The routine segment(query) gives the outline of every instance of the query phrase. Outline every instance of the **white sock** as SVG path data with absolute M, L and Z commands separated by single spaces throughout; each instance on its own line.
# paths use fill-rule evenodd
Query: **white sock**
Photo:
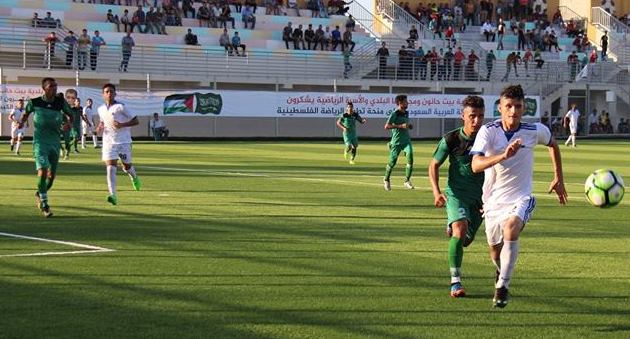
M 576 141 L 576 136 L 574 135 L 571 136 L 572 142 L 572 146 L 575 147 Z
M 518 240 L 514 241 L 505 241 L 500 255 L 501 265 L 500 273 L 500 277 L 496 285 L 496 288 L 504 287 L 507 288 L 509 287 L 509 283 L 515 267 L 517 261 L 519 248 L 519 244 Z
M 129 169 L 125 170 L 123 166 L 123 171 L 129 175 L 132 179 L 136 178 L 137 176 L 135 169 L 133 166 L 130 166 Z
M 15 152 L 18 153 L 19 153 L 19 150 L 22 142 L 20 141 L 18 141 L 15 145 Z
M 97 136 L 98 135 L 94 134 L 92 136 L 94 147 L 98 146 L 98 143 Z
M 84 135 L 86 134 L 82 135 L 81 140 L 81 146 L 82 148 L 86 148 L 86 135 Z
M 565 144 L 565 146 L 569 144 L 571 137 L 572 136 L 569 136 L 566 141 Z
M 115 195 L 116 193 L 116 178 L 117 166 L 111 165 L 107 165 L 107 179 L 108 187 L 110 195 Z

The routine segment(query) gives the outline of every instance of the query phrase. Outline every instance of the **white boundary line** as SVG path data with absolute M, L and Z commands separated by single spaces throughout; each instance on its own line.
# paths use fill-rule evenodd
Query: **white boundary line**
M 21 235 L 8 233 L 0 232 L 0 236 L 44 242 L 59 244 L 80 248 L 84 250 L 70 251 L 42 252 L 33 253 L 17 254 L 12 254 L 0 255 L 0 257 L 21 257 L 40 256 L 59 255 L 76 254 L 97 253 L 112 252 L 116 250 L 101 247 L 78 243 L 42 238 Z

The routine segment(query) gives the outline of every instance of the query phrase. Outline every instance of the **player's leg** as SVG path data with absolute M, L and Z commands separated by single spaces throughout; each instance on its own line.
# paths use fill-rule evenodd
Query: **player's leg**
M 71 132 L 72 145 L 74 149 L 74 153 L 79 153 L 78 148 L 78 143 L 80 135 L 81 134 L 79 129 L 77 128 L 73 128 L 72 127 Z
M 391 189 L 390 181 L 391 173 L 397 162 L 397 159 L 402 149 L 401 147 L 397 145 L 393 145 L 389 144 L 390 146 L 390 151 L 388 165 L 387 163 L 384 179 L 384 184 L 385 190 L 390 191 Z
M 94 130 L 92 134 L 92 139 L 94 148 L 100 148 L 99 144 L 98 143 L 98 139 L 97 134 Z
M 357 153 L 358 143 L 358 139 L 356 135 L 352 138 L 350 146 L 350 164 L 354 164 L 354 161 L 356 157 Z
M 463 246 L 468 228 L 468 222 L 465 218 L 451 223 L 451 226 L 453 230 L 453 234 L 449 241 L 448 254 L 448 259 L 451 278 L 451 296 L 455 298 L 465 296 L 465 291 L 461 282 L 461 269 L 464 253 Z
M 131 179 L 134 190 L 139 191 L 141 188 L 141 182 L 137 174 L 135 169 L 132 164 L 131 144 L 120 144 L 118 152 L 119 151 L 118 155 L 121 160 L 122 164 L 123 170 Z
M 68 130 L 63 130 L 62 133 L 63 138 L 64 142 L 64 148 L 62 148 L 63 158 L 65 160 L 67 160 L 69 158 L 70 148 L 70 131 Z
M 117 205 L 117 186 L 116 177 L 118 158 L 118 153 L 114 145 L 108 144 L 104 144 L 102 151 L 102 160 L 106 167 L 106 180 L 107 182 L 109 195 L 107 197 L 107 201 L 113 205 Z
M 15 145 L 17 137 L 17 127 L 13 125 L 12 124 L 11 132 L 10 147 L 10 151 L 13 152 L 15 148 Z
M 351 146 L 351 142 L 349 134 L 346 132 L 343 133 L 344 147 L 344 159 L 347 160 L 350 152 Z
M 89 127 L 84 123 L 86 122 L 82 122 L 82 126 L 81 143 L 81 147 L 82 149 L 86 149 L 86 143 L 87 135 L 89 131 Z
M 59 160 L 59 151 L 60 150 L 56 149 L 52 151 L 48 155 L 50 166 L 47 176 L 47 181 L 46 183 L 47 191 L 50 191 L 54 183 L 58 166 Z
M 413 154 L 413 148 L 410 142 L 404 149 L 404 150 L 406 157 L 407 162 L 405 172 L 405 179 L 404 186 L 409 189 L 414 189 L 414 187 L 410 179 L 412 175 L 413 171 L 413 161 L 414 163 Z
M 20 154 L 20 150 L 22 143 L 24 131 L 19 131 L 17 135 L 16 141 L 15 144 L 15 154 L 19 155 Z
M 59 149 L 52 147 L 52 148 L 35 143 L 33 146 L 33 156 L 34 156 L 37 174 L 37 190 L 35 194 L 37 207 L 46 218 L 52 216 L 52 212 L 48 203 L 48 198 L 47 191 L 48 193 L 47 181 L 48 175 L 51 165 L 50 161 L 51 159 L 50 154 L 56 152 L 57 152 L 57 160 Z

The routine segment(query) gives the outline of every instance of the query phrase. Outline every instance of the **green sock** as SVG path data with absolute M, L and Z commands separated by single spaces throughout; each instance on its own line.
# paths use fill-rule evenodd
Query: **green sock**
M 453 236 L 451 237 L 449 242 L 448 257 L 449 265 L 451 273 L 452 278 L 456 277 L 459 278 L 461 274 L 461 266 L 463 259 L 463 240 Z
M 37 185 L 39 196 L 42 203 L 47 203 L 47 188 L 46 177 L 44 176 L 38 176 L 38 180 Z
M 50 190 L 52 188 L 54 181 L 54 179 L 48 178 L 47 179 L 47 183 L 46 187 L 47 187 L 46 191 Z
M 357 152 L 356 148 L 352 148 L 350 152 L 351 152 L 351 160 L 354 160 L 356 156 Z
M 413 164 L 407 164 L 406 167 L 406 181 L 409 181 L 411 177 L 413 170 Z
M 389 182 L 391 174 L 393 168 L 394 167 L 388 164 L 386 167 L 386 170 L 384 180 Z

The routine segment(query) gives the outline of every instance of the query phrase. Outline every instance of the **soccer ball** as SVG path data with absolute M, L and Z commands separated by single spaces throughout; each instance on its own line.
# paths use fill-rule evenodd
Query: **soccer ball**
M 588 201 L 594 206 L 603 208 L 607 208 L 615 206 L 620 203 L 624 195 L 624 183 L 622 177 L 618 174 L 611 170 L 603 169 L 599 169 L 594 172 L 586 179 L 585 186 L 585 194 Z

